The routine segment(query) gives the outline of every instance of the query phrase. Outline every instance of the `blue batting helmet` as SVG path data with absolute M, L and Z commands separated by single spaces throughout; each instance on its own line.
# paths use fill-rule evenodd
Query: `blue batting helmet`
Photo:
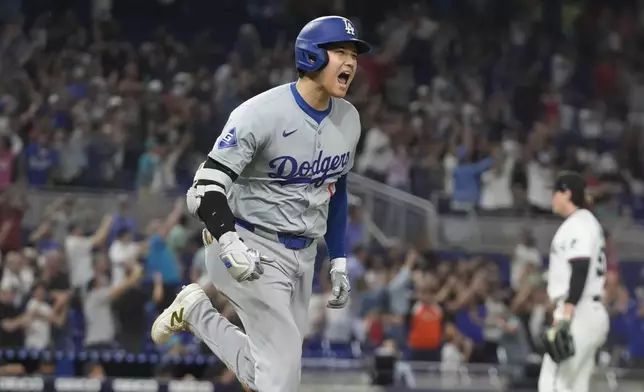
M 338 16 L 328 16 L 315 19 L 305 25 L 302 29 L 297 37 L 295 45 L 295 59 L 297 69 L 307 72 L 318 71 L 325 67 L 328 61 L 328 56 L 324 45 L 334 43 L 351 42 L 355 44 L 358 54 L 366 53 L 371 50 L 370 45 L 364 41 L 359 39 L 357 30 L 353 24 L 349 19 Z

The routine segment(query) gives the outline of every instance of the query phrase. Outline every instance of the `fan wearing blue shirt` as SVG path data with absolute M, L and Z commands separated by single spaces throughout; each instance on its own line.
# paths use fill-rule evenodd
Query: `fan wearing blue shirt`
M 43 133 L 38 138 L 36 142 L 32 142 L 25 148 L 24 153 L 28 184 L 33 187 L 41 187 L 47 185 L 50 179 L 51 174 L 57 166 L 59 159 L 58 152 L 51 147 L 51 140 L 49 135 Z
M 166 242 L 166 238 L 172 228 L 176 225 L 182 214 L 185 201 L 181 199 L 176 202 L 172 211 L 165 220 L 153 220 L 148 226 L 146 231 L 147 237 L 146 245 L 147 251 L 145 264 L 146 268 L 146 276 L 150 282 L 157 271 L 161 274 L 164 286 L 166 286 L 164 302 L 164 307 L 169 305 L 174 298 L 175 289 L 181 282 L 181 274 L 179 263 L 174 254 Z M 166 299 L 171 302 L 165 303 Z

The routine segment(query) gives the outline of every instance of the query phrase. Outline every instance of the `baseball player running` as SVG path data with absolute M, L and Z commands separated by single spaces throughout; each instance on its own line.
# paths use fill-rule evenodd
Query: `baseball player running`
M 216 355 L 228 365 L 249 389 L 264 392 L 298 392 L 300 383 L 302 344 L 305 336 L 317 241 L 324 235 L 331 261 L 332 298 L 328 303 L 329 308 L 343 308 L 347 303 L 350 289 L 347 277 L 346 254 L 344 241 L 347 222 L 347 174 L 352 168 L 361 128 L 358 111 L 348 102 L 343 100 L 357 70 L 357 56 L 370 50 L 370 46 L 359 38 L 352 22 L 340 16 L 327 16 L 310 21 L 300 32 L 295 42 L 295 61 L 299 76 L 298 82 L 277 87 L 251 98 L 235 109 L 205 162 L 199 168 L 187 197 L 188 210 L 205 224 L 206 263 L 209 277 L 221 293 L 228 297 L 244 325 L 246 334 L 239 330 L 218 313 L 197 284 L 187 285 L 177 296 L 174 302 L 156 320 L 151 332 L 154 342 L 162 344 L 175 332 L 188 329 L 205 342 Z
M 602 227 L 593 214 L 586 209 L 586 182 L 579 174 L 572 172 L 561 172 L 555 183 L 552 207 L 554 213 L 565 218 L 552 240 L 549 262 L 547 293 L 555 306 L 553 317 L 553 325 L 544 333 L 543 342 L 547 353 L 544 357 L 539 378 L 538 392 L 588 392 L 590 379 L 594 369 L 596 352 L 605 341 L 609 328 L 609 317 L 602 303 L 606 270 L 605 241 Z

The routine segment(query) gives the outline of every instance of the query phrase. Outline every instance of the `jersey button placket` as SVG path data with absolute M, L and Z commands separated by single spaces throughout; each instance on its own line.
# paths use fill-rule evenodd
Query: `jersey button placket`
M 317 145 L 317 149 L 321 149 L 322 145 L 320 138 L 320 136 L 322 132 L 320 128 L 320 126 L 318 126 L 317 133 L 318 137 L 316 137 Z

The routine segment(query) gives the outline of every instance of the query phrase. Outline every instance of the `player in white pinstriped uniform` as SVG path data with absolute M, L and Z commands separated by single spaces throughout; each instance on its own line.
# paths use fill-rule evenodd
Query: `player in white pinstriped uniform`
M 553 315 L 553 326 L 546 331 L 543 341 L 547 352 L 542 363 L 539 381 L 539 392 L 588 392 L 590 380 L 594 368 L 596 351 L 604 344 L 609 328 L 609 318 L 602 302 L 606 272 L 605 239 L 602 227 L 594 215 L 586 207 L 586 183 L 579 174 L 572 172 L 562 172 L 555 182 L 553 201 L 553 211 L 566 219 L 557 231 L 552 241 L 549 263 L 547 292 L 550 299 L 556 306 Z

